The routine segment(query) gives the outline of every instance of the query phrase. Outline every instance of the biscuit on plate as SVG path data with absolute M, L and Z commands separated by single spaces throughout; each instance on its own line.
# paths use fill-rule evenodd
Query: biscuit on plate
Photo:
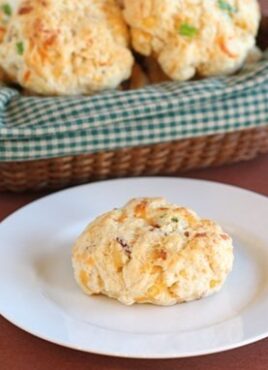
M 215 222 L 199 218 L 193 211 L 168 203 L 164 198 L 144 198 L 132 200 L 121 209 L 116 209 L 99 217 L 89 225 L 76 242 L 73 248 L 72 261 L 76 281 L 86 294 L 90 295 L 101 294 L 114 298 L 127 305 L 138 303 L 149 303 L 159 305 L 171 305 L 201 298 L 212 294 L 220 290 L 232 268 L 233 262 L 233 251 L 232 240 Z
M 0 63 L 7 74 L 16 82 L 26 89 L 44 95 L 61 95 L 90 94 L 101 90 L 115 88 L 123 81 L 130 77 L 133 63 L 133 57 L 128 47 L 129 37 L 128 30 L 119 7 L 115 0 L 82 0 L 78 1 L 68 0 L 47 0 L 43 1 L 33 0 L 21 1 L 18 11 L 12 17 L 0 48 Z
M 134 50 L 145 56 L 151 56 L 156 59 L 166 75 L 175 80 L 188 80 L 196 75 L 208 76 L 233 73 L 241 67 L 250 51 L 255 45 L 255 41 L 260 21 L 260 10 L 257 0 L 134 0 L 124 0 L 124 16 L 131 30 L 132 43 Z

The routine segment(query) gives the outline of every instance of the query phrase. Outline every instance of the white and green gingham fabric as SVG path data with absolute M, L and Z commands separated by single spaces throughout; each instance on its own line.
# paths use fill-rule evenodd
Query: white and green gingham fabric
M 165 83 L 131 91 L 111 91 L 90 97 L 61 97 L 55 98 L 29 97 L 23 96 L 15 89 L 4 87 L 0 88 L 0 161 L 22 161 L 75 155 L 157 143 L 180 139 L 220 133 L 225 133 L 250 128 L 263 126 L 268 123 L 268 54 L 265 59 L 254 65 L 249 65 L 236 76 L 215 78 L 183 83 Z

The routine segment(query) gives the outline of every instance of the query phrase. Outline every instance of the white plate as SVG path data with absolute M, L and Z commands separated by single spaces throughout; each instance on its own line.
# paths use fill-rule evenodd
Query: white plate
M 240 189 L 216 183 L 183 179 L 159 178 L 141 178 L 102 182 L 73 188 L 48 196 L 25 207 L 9 217 L 0 226 L 0 311 L 3 316 L 19 327 L 39 337 L 71 348 L 103 354 L 141 358 L 168 358 L 192 356 L 213 353 L 234 348 L 262 339 L 268 335 L 268 198 Z M 119 207 L 131 198 L 140 196 L 165 196 L 169 201 L 192 208 L 202 216 L 217 220 L 234 237 L 235 251 L 235 262 L 234 269 L 222 291 L 215 295 L 199 301 L 171 307 L 159 307 L 148 305 L 140 305 L 126 307 L 116 301 L 102 297 L 88 297 L 80 291 L 73 279 L 71 264 L 71 247 L 75 239 L 87 224 L 98 215 L 115 207 Z

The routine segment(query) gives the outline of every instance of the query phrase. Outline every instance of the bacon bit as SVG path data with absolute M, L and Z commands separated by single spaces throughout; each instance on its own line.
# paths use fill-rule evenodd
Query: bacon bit
M 231 58 L 233 59 L 237 58 L 238 54 L 229 50 L 226 44 L 226 42 L 224 38 L 222 37 L 221 36 L 218 40 L 219 45 L 222 51 L 226 54 Z M 229 40 L 231 41 L 231 37 Z
M 144 218 L 145 220 L 146 216 L 146 212 L 147 202 L 145 201 L 140 202 L 142 203 L 137 204 L 137 206 L 135 208 L 135 216 L 139 218 Z
M 165 250 L 161 249 L 159 250 L 155 250 L 154 253 L 154 257 L 155 259 L 159 259 L 166 260 L 167 258 L 167 252 Z
M 28 71 L 26 71 L 23 77 L 24 82 L 27 82 L 29 79 L 31 75 L 31 73 L 28 69 Z
M 131 247 L 123 240 L 118 237 L 117 236 L 116 240 L 122 247 L 124 251 L 128 256 L 129 257 L 131 257 Z
M 156 224 L 154 224 L 150 225 L 155 229 L 159 229 L 162 227 L 160 225 Z
M 28 13 L 32 12 L 33 8 L 29 6 L 28 7 L 26 6 L 24 7 L 23 7 L 18 10 L 18 14 L 21 15 L 30 14 Z
M 183 234 L 187 237 L 191 236 L 189 235 L 191 234 L 187 231 Z
M 194 236 L 197 237 L 206 237 L 207 235 L 207 233 L 198 233 Z
M 228 240 L 229 238 L 230 237 L 226 234 L 222 234 L 220 235 L 223 240 Z

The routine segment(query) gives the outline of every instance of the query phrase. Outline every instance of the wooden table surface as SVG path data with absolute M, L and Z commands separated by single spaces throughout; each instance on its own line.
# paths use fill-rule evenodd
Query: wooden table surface
M 242 348 L 214 355 L 193 358 L 172 360 L 137 360 L 113 358 L 84 353 L 64 348 L 39 339 L 19 329 L 0 317 L 0 370 L 41 370 L 52 369 L 77 370 L 95 370 L 132 369 L 147 370 L 151 369 L 168 370 L 186 369 L 197 370 L 214 370 L 233 369 L 268 370 L 268 339 Z M 225 167 L 195 171 L 186 174 L 187 177 L 211 180 L 235 185 L 261 193 L 268 196 L 268 155 L 263 155 L 255 160 Z M 0 193 L 0 221 L 18 208 L 43 195 L 39 193 L 21 194 Z

